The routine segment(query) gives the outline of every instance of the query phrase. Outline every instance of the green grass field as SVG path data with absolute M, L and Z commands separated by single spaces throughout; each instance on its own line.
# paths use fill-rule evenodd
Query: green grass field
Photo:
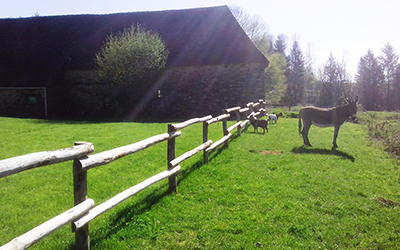
M 310 140 L 315 148 L 304 148 L 297 127 L 298 119 L 282 118 L 275 124 L 269 124 L 269 134 L 256 134 L 251 127 L 239 137 L 231 139 L 229 149 L 218 149 L 212 153 L 209 165 L 202 165 L 202 154 L 197 155 L 181 164 L 182 170 L 178 177 L 178 193 L 168 194 L 168 185 L 166 179 L 129 199 L 90 223 L 91 249 L 337 249 L 398 249 L 400 245 L 400 219 L 399 208 L 395 202 L 400 202 L 400 189 L 398 160 L 394 159 L 377 144 L 369 140 L 366 126 L 349 123 L 344 124 L 339 133 L 337 150 L 331 151 L 333 128 L 310 128 Z M 167 123 L 82 123 L 25 119 L 0 118 L 0 159 L 41 151 L 53 150 L 72 146 L 75 141 L 88 141 L 94 144 L 96 153 L 133 143 L 151 136 L 167 132 Z M 0 179 L 0 246 L 73 206 L 72 175 L 72 161 L 27 171 Z M 166 141 L 153 147 L 88 172 L 88 196 L 100 204 L 120 192 L 167 168 L 166 155 Z M 31 249 L 73 249 L 74 235 L 68 225 L 34 245 Z M 198 124 L 182 130 L 182 135 L 176 139 L 178 156 L 202 143 L 202 125 Z M 210 139 L 216 141 L 222 137 L 222 123 L 210 126 Z

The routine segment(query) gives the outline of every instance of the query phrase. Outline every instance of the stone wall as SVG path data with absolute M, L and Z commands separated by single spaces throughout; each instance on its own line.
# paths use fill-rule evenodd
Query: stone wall
M 164 114 L 167 117 L 171 117 L 188 118 L 206 115 L 220 115 L 223 109 L 238 106 L 244 107 L 249 102 L 258 100 L 265 97 L 265 77 L 264 72 L 265 66 L 261 64 L 232 64 L 230 65 L 214 65 L 175 67 L 167 70 L 162 78 L 162 84 L 160 84 L 161 99 L 163 100 Z
M 132 106 L 124 109 L 129 110 L 129 114 L 123 114 L 111 109 L 120 107 L 113 105 L 112 98 L 108 100 L 101 94 L 106 87 L 95 83 L 95 78 L 93 72 L 64 72 L 63 85 L 68 86 L 68 102 L 73 114 L 86 116 L 91 114 L 95 116 L 119 113 L 117 117 L 111 117 L 120 120 L 131 120 L 146 116 L 156 118 L 175 118 L 184 119 L 208 115 L 221 115 L 222 109 L 237 106 L 243 107 L 246 103 L 265 98 L 265 77 L 264 73 L 265 65 L 259 64 L 231 64 L 229 65 L 205 65 L 173 67 L 167 69 L 163 72 L 155 83 L 150 84 L 139 96 L 138 100 L 132 100 Z M 106 110 L 108 106 L 110 110 Z
M 22 89 L 2 88 L 0 91 L 0 116 L 15 117 L 26 118 L 24 117 L 35 118 L 40 118 L 45 117 L 45 108 L 44 89 Z

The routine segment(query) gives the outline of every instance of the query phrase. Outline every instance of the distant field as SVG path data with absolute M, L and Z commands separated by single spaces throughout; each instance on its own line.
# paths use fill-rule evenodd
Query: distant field
M 315 148 L 304 148 L 297 127 L 298 119 L 282 118 L 276 124 L 269 124 L 269 132 L 265 135 L 254 133 L 252 128 L 232 140 L 229 149 L 213 151 L 208 165 L 201 165 L 202 158 L 200 154 L 181 164 L 182 170 L 178 178 L 178 193 L 167 194 L 167 181 L 162 181 L 89 223 L 92 249 L 326 249 L 398 249 L 400 245 L 400 216 L 399 212 L 400 192 L 398 160 L 393 159 L 382 147 L 369 140 L 367 126 L 349 123 L 344 124 L 339 133 L 337 150 L 331 151 L 333 129 L 311 127 L 310 140 Z M 0 118 L 0 159 L 40 151 L 52 150 L 72 146 L 75 141 L 88 141 L 94 144 L 96 153 L 139 141 L 148 137 L 167 132 L 167 123 L 87 123 L 61 122 L 27 119 Z M 72 163 L 63 163 L 58 165 L 43 167 L 0 179 L 0 246 L 73 206 L 72 187 Z M 145 179 L 166 169 L 166 142 L 88 172 L 89 196 L 98 204 Z M 35 245 L 30 249 L 73 249 L 74 236 L 68 225 Z M 202 144 L 202 124 L 182 129 L 182 136 L 177 138 L 177 155 Z M 222 137 L 222 124 L 212 124 L 210 139 L 214 141 Z

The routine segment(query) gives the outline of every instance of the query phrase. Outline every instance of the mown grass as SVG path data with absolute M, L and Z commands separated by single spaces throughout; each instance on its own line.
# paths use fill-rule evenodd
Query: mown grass
M 331 150 L 333 129 L 310 128 L 310 140 L 315 148 L 304 148 L 297 131 L 297 119 L 284 118 L 269 127 L 269 133 L 265 135 L 254 133 L 252 128 L 230 142 L 229 149 L 213 151 L 208 165 L 201 165 L 202 156 L 198 155 L 182 163 L 182 171 L 178 177 L 178 193 L 167 194 L 167 181 L 161 182 L 133 197 L 90 223 L 92 249 L 326 249 L 398 249 L 400 242 L 400 217 L 397 203 L 384 203 L 380 197 L 393 201 L 400 201 L 398 161 L 394 159 L 380 147 L 369 140 L 367 126 L 347 123 L 340 130 L 338 139 L 339 149 Z M 25 232 L 72 206 L 72 162 L 37 169 L 0 179 L 0 245 Z M 0 127 L 3 140 L 0 144 L 0 159 L 32 152 L 68 147 L 75 141 L 87 140 L 95 144 L 95 153 L 134 142 L 166 131 L 166 124 L 111 123 L 84 124 L 0 118 Z M 99 204 L 117 193 L 166 168 L 166 142 L 89 172 L 89 197 Z M 73 247 L 74 236 L 66 226 L 35 245 L 32 249 L 69 249 Z M 183 129 L 181 137 L 177 138 L 177 156 L 199 145 L 202 139 L 202 128 L 199 124 Z M 221 137 L 221 125 L 213 124 L 210 138 L 214 141 Z

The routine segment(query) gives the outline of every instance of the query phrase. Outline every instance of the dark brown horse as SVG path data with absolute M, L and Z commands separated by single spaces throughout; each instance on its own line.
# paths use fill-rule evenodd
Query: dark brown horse
M 336 142 L 339 130 L 341 125 L 350 117 L 354 120 L 356 119 L 358 95 L 353 102 L 349 99 L 345 99 L 347 103 L 343 105 L 332 108 L 328 108 L 308 107 L 302 108 L 299 113 L 299 133 L 301 133 L 303 138 L 304 145 L 312 147 L 309 141 L 308 137 L 308 133 L 311 125 L 313 124 L 319 127 L 327 127 L 334 126 L 333 147 L 338 147 Z M 303 123 L 303 130 L 302 127 L 302 121 Z

